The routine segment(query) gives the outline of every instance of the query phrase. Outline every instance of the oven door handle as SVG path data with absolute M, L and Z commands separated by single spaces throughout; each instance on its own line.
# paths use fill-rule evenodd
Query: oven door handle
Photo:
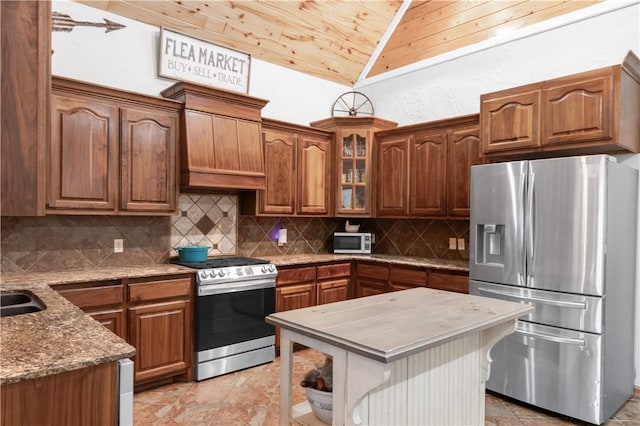
M 197 285 L 197 292 L 198 296 L 205 296 L 228 293 L 245 291 L 275 287 L 275 279 L 271 278 L 264 278 L 266 279 L 244 280 L 246 281 L 232 282 L 210 285 Z

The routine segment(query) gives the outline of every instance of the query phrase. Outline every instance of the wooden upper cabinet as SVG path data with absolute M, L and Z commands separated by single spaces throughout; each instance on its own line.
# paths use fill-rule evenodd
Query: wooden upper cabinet
M 297 212 L 302 215 L 322 215 L 326 216 L 330 214 L 330 199 L 331 189 L 330 173 L 331 145 L 329 139 L 310 136 L 300 135 L 298 141 L 297 181 L 298 185 L 297 198 L 298 202 L 297 207 Z
M 335 117 L 312 122 L 311 126 L 335 132 L 334 188 L 335 216 L 358 216 L 365 217 L 372 216 L 373 210 L 371 206 L 375 205 L 373 187 L 374 181 L 373 174 L 374 170 L 373 165 L 374 160 L 372 151 L 374 131 L 395 128 L 397 123 L 373 117 Z
M 176 158 L 178 131 L 178 111 L 182 108 L 179 102 L 130 93 L 55 76 L 52 81 L 51 114 L 51 138 L 49 146 L 49 188 L 47 200 L 47 214 L 123 214 L 168 215 L 176 212 L 178 191 Z
M 164 211 L 173 212 L 176 208 L 177 192 L 176 181 L 176 131 L 178 119 L 178 113 L 157 112 L 149 109 L 144 110 L 129 108 L 123 108 L 121 114 L 121 210 L 150 211 Z
M 405 135 L 381 140 L 377 144 L 378 165 L 377 172 L 378 185 L 377 186 L 377 207 L 376 212 L 378 216 L 406 216 L 408 212 L 408 160 L 409 156 L 408 149 L 408 139 Z
M 183 140 L 181 152 L 181 186 L 193 188 L 220 188 L 253 190 L 265 188 L 264 152 L 261 135 L 261 110 L 268 101 L 233 92 L 183 82 L 179 82 L 161 92 L 163 96 L 184 102 L 184 119 Z
M 331 146 L 332 134 L 326 131 L 265 118 L 262 128 L 265 157 L 265 175 L 266 189 L 256 192 L 242 192 L 241 197 L 241 214 L 274 215 L 305 216 L 329 216 L 331 212 Z
M 293 215 L 295 211 L 295 202 L 296 182 L 295 178 L 296 142 L 295 135 L 283 132 L 265 130 L 263 134 L 265 157 L 266 190 L 260 192 L 260 213 Z
M 77 98 L 55 95 L 53 99 L 52 116 L 52 128 L 50 148 L 48 208 L 71 208 L 105 210 L 114 210 L 118 180 L 118 107 L 114 104 L 103 103 L 82 97 Z
M 481 95 L 481 118 L 483 133 L 482 145 L 484 153 L 522 148 L 533 148 L 539 146 L 539 122 L 540 94 L 538 90 L 522 93 L 513 93 L 509 91 L 503 92 L 499 95 Z
M 446 210 L 446 131 L 435 131 L 412 135 L 409 146 L 409 153 L 411 164 L 411 176 L 409 180 L 409 216 L 446 216 Z
M 622 64 L 487 94 L 481 95 L 481 135 L 482 155 L 501 157 L 525 156 L 530 157 L 537 153 L 552 152 L 556 154 L 589 154 L 622 151 L 640 152 L 640 59 L 630 51 Z
M 479 123 L 477 114 L 442 120 L 401 127 L 376 133 L 375 154 L 378 160 L 377 201 L 376 216 L 381 217 L 470 217 L 470 166 L 483 162 L 479 155 Z
M 600 77 L 587 81 L 578 81 L 542 90 L 542 108 L 543 112 L 541 145 L 572 143 L 586 141 L 608 139 L 612 138 L 612 122 L 613 116 L 612 105 L 613 101 L 612 76 L 608 73 Z
M 51 1 L 0 1 L 0 36 L 2 48 L 0 55 L 1 94 L 0 123 L 0 214 L 7 216 L 39 216 L 45 214 L 47 186 L 46 166 L 46 153 L 49 136 L 50 107 L 49 102 L 50 90 L 51 26 Z
M 480 153 L 479 125 L 477 124 L 465 125 L 459 128 L 449 129 L 447 137 L 448 142 L 447 157 L 447 201 L 448 215 L 454 217 L 461 217 L 466 218 L 470 217 L 470 178 L 471 166 L 482 164 Z

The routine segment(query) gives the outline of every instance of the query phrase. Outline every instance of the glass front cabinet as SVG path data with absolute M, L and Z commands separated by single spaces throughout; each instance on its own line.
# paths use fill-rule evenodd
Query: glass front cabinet
M 311 123 L 312 127 L 330 130 L 335 133 L 335 158 L 337 163 L 334 168 L 336 172 L 334 177 L 335 189 L 335 216 L 361 216 L 366 217 L 372 215 L 372 190 L 374 185 L 372 148 L 374 133 L 379 130 L 395 128 L 397 123 L 373 117 L 335 117 Z

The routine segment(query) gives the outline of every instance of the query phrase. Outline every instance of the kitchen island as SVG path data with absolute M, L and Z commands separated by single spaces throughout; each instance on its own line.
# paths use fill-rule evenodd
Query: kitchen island
M 517 318 L 532 311 L 532 306 L 425 288 L 416 288 L 408 290 L 272 314 L 266 318 L 268 323 L 281 327 L 280 424 L 322 424 L 311 414 L 307 402 L 292 408 L 292 367 L 294 342 L 313 348 L 333 357 L 333 425 L 378 424 L 434 424 L 443 425 L 484 424 L 484 392 L 491 361 L 488 352 L 496 342 L 515 330 Z

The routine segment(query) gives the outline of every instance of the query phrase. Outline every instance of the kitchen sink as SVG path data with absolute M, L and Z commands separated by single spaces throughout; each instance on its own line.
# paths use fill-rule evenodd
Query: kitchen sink
M 34 294 L 30 291 L 26 290 L 17 290 L 19 291 L 4 292 L 0 293 L 0 317 L 9 316 L 13 316 L 22 314 L 39 312 L 46 309 L 46 305 Z

